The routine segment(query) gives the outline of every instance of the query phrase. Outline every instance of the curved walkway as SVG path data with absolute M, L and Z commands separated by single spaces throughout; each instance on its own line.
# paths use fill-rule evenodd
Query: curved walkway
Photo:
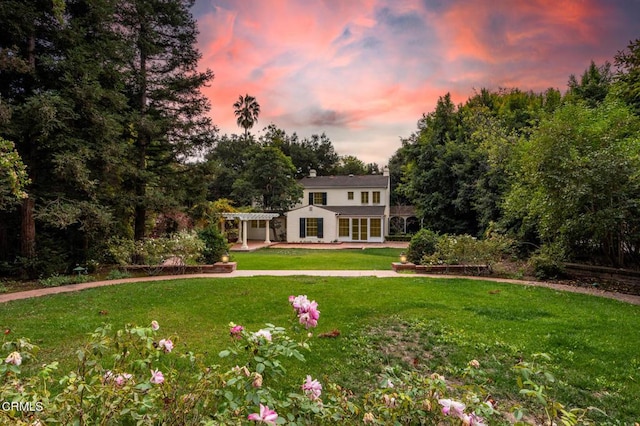
M 237 270 L 230 273 L 208 274 L 166 275 L 90 282 L 4 294 L 0 294 L 0 303 L 49 295 L 77 291 L 86 289 L 126 283 L 173 280 L 178 279 L 203 278 L 223 279 L 228 278 L 264 276 L 302 276 L 363 277 L 396 278 L 416 278 L 420 277 L 440 279 L 451 278 L 461 278 L 550 288 L 555 290 L 586 294 L 612 299 L 640 306 L 640 296 L 611 292 L 606 292 L 601 290 L 543 282 L 484 277 L 420 274 L 409 274 L 397 273 L 391 270 Z

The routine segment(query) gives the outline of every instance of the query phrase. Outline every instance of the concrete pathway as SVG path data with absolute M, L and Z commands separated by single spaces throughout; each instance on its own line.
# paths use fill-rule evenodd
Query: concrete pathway
M 0 294 L 0 303 L 49 295 L 78 291 L 86 289 L 126 283 L 159 281 L 196 278 L 219 279 L 243 277 L 268 276 L 296 276 L 351 277 L 406 278 L 429 278 L 438 279 L 463 278 L 475 280 L 544 287 L 559 291 L 563 291 L 586 294 L 613 299 L 632 304 L 640 305 L 640 296 L 636 296 L 622 293 L 606 292 L 601 290 L 542 282 L 506 279 L 487 277 L 437 275 L 397 273 L 391 270 L 237 270 L 231 273 L 213 274 L 198 274 L 167 276 L 155 276 L 103 281 L 99 281 L 48 288 L 37 289 L 28 291 L 4 294 Z
M 297 243 L 275 242 L 266 243 L 258 240 L 248 240 L 247 245 L 249 249 L 242 249 L 242 243 L 236 243 L 231 246 L 230 251 L 237 251 L 250 252 L 265 248 L 284 249 L 303 249 L 326 250 L 353 249 L 378 248 L 394 248 L 407 249 L 409 244 L 408 242 L 387 241 L 383 243 L 352 242 L 330 243 Z

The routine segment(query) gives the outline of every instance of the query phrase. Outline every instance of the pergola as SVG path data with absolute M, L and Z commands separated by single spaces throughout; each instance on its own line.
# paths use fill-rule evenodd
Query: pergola
M 222 216 L 226 219 L 236 219 L 240 220 L 241 224 L 239 228 L 239 237 L 242 241 L 242 249 L 248 250 L 247 237 L 248 232 L 247 227 L 247 222 L 254 220 L 266 220 L 266 227 L 265 243 L 271 243 L 269 234 L 270 230 L 269 225 L 269 221 L 279 216 L 279 213 L 222 213 Z

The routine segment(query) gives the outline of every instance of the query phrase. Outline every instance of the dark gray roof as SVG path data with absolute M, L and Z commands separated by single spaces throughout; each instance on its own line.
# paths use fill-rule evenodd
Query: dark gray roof
M 354 175 L 352 176 L 328 176 L 308 177 L 302 178 L 299 182 L 306 188 L 324 188 L 347 187 L 370 188 L 386 188 L 388 185 L 389 177 L 381 175 Z
M 383 216 L 385 208 L 384 206 L 318 206 L 327 210 L 332 211 L 341 215 L 350 216 Z

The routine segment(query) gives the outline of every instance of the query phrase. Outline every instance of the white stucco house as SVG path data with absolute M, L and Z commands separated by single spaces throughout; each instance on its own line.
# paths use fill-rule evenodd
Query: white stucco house
M 301 202 L 286 214 L 287 242 L 383 242 L 388 232 L 390 205 L 390 181 L 389 170 L 385 167 L 383 175 L 316 176 L 315 171 L 311 171 L 309 176 L 299 180 L 305 190 Z

